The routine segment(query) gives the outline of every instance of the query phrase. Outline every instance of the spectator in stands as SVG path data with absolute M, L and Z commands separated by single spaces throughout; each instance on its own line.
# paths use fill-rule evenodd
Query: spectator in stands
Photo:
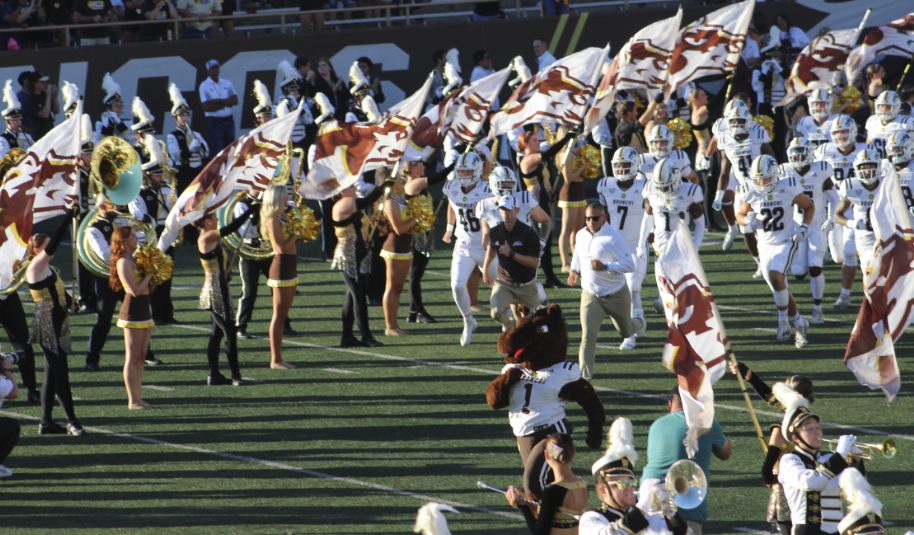
M 213 21 L 207 19 L 222 15 L 222 6 L 220 0 L 179 0 L 177 7 L 178 14 L 185 19 L 195 19 L 197 20 L 185 22 L 185 29 L 183 38 L 187 39 L 202 38 L 213 38 Z
M 756 38 L 746 39 L 744 47 L 741 53 L 741 58 L 745 60 L 750 69 L 760 64 L 761 63 L 760 48 L 759 44 Z M 749 27 L 750 37 L 754 31 L 754 21 L 750 21 Z
M 789 45 L 790 48 L 798 51 L 810 43 L 810 40 L 800 28 L 791 25 L 788 16 L 786 12 L 781 12 L 776 15 L 775 24 L 780 30 L 780 40 L 783 45 Z
M 31 4 L 28 8 L 23 9 L 22 4 L 15 0 L 11 3 L 6 0 L 0 0 L 0 29 L 13 29 L 18 27 L 24 23 L 32 14 L 35 8 L 35 4 Z M 8 48 L 10 40 L 15 40 L 17 44 L 22 44 L 23 40 L 19 33 L 12 32 L 0 34 L 0 50 L 4 50 Z
M 311 69 L 310 61 L 305 57 L 297 57 L 294 64 L 294 67 L 302 78 L 300 93 L 309 100 L 313 98 L 317 91 L 314 85 L 315 75 L 316 77 L 315 71 Z
M 544 16 L 550 16 L 568 14 L 569 10 L 569 0 L 541 0 L 541 14 Z
M 314 84 L 317 92 L 323 93 L 337 110 L 344 110 L 348 105 L 348 90 L 342 79 L 338 77 L 329 59 L 327 58 L 319 58 L 317 65 L 317 75 L 314 79 Z
M 16 445 L 19 438 L 21 429 L 19 423 L 14 418 L 0 417 L 0 478 L 12 476 L 13 472 L 3 464 Z M 4 399 L 16 399 L 18 396 L 18 389 L 16 381 L 11 370 L 11 361 L 5 358 L 0 360 L 0 407 Z
M 109 22 L 117 22 L 126 20 L 126 7 L 123 0 L 111 0 L 112 8 L 109 18 Z M 110 36 L 113 37 L 114 42 L 118 42 L 123 40 L 123 33 L 121 25 L 111 27 L 107 28 Z
M 24 28 L 36 28 L 46 25 L 47 15 L 44 6 L 44 0 L 18 0 L 23 15 L 28 14 L 26 18 L 20 22 L 20 26 Z M 31 43 L 51 43 L 54 35 L 49 31 L 30 31 L 21 33 L 22 41 L 20 44 Z
M 28 116 L 28 120 L 31 125 L 31 134 L 33 139 L 38 140 L 46 134 L 53 128 L 55 114 L 59 112 L 59 102 L 57 98 L 59 88 L 52 84 L 48 84 L 48 77 L 36 71 L 30 73 L 26 83 L 26 88 L 29 94 L 28 103 L 22 107 L 24 116 Z
M 875 110 L 875 100 L 885 89 L 883 82 L 886 73 L 883 67 L 879 63 L 869 65 L 866 69 L 867 89 L 867 97 L 871 110 Z
M 430 86 L 428 94 L 426 98 L 426 109 L 430 108 L 436 98 L 436 89 L 445 87 L 444 79 L 443 75 L 444 71 L 444 66 L 446 62 L 446 51 L 442 49 L 438 49 L 433 53 L 434 73 L 434 77 Z
M 235 140 L 235 127 L 231 107 L 239 104 L 238 97 L 230 81 L 219 78 L 220 70 L 220 63 L 214 59 L 206 63 L 208 78 L 201 83 L 199 89 L 200 100 L 204 108 L 205 115 L 208 119 L 208 142 L 211 155 L 215 156 L 224 148 Z
M 313 29 L 320 32 L 324 27 L 325 17 L 323 13 L 315 13 L 313 14 L 301 14 L 300 17 L 301 26 L 303 31 L 311 31 L 313 22 Z M 299 0 L 299 7 L 300 11 L 314 11 L 324 9 L 324 0 Z
M 534 40 L 533 45 L 534 53 L 537 59 L 537 72 L 541 71 L 546 67 L 550 65 L 556 61 L 555 57 L 548 51 L 549 44 L 547 40 L 542 38 L 538 38 Z
M 74 13 L 73 18 L 75 24 L 86 24 L 103 23 L 108 22 L 113 8 L 111 0 L 76 0 L 74 4 Z M 91 28 L 81 28 L 79 32 L 80 37 L 79 46 L 90 46 L 104 44 L 110 44 L 107 28 L 103 27 L 93 27 Z
M 144 12 L 145 0 L 123 0 L 125 9 L 123 20 L 126 22 L 133 22 L 145 20 Z M 149 25 L 132 25 L 123 25 L 120 27 L 122 32 L 122 40 L 125 42 L 136 42 L 141 34 L 148 30 Z
M 47 24 L 53 26 L 69 25 L 73 23 L 74 6 L 72 2 L 56 0 L 50 0 L 45 5 L 45 9 L 47 16 Z M 66 33 L 70 30 L 54 30 L 54 39 L 62 44 L 65 40 Z
M 326 6 L 327 9 L 345 9 L 355 7 L 353 0 L 328 0 Z M 352 12 L 347 11 L 338 14 L 334 12 L 328 14 L 328 20 L 350 20 L 351 18 Z
M 147 20 L 176 20 L 178 17 L 178 12 L 171 0 L 144 0 L 142 10 L 143 17 Z M 165 23 L 161 24 L 151 24 L 141 25 L 140 27 L 143 40 L 166 40 L 168 37 L 168 30 L 174 28 L 173 24 Z
M 213 34 L 218 35 L 220 27 L 226 37 L 234 37 L 235 33 L 234 23 L 234 19 L 228 19 L 224 20 L 213 21 Z M 221 2 L 221 15 L 224 16 L 233 15 L 236 5 L 236 0 L 225 0 Z
M 370 82 L 370 86 L 375 103 L 379 105 L 383 103 L 386 99 L 382 89 L 380 79 L 372 76 L 373 63 L 369 57 L 360 57 L 357 61 L 362 72 Z M 351 91 L 353 84 L 350 80 L 350 82 L 348 86 Z
M 474 5 L 473 16 L 474 21 L 480 21 L 497 20 L 505 17 L 501 9 L 499 2 L 481 2 Z
M 32 71 L 22 71 L 19 75 L 17 81 L 20 86 L 20 90 L 16 94 L 22 108 L 26 107 L 29 95 L 27 87 L 28 82 L 28 78 Z M 29 132 L 31 132 L 31 126 L 24 114 L 23 116 L 21 125 Z

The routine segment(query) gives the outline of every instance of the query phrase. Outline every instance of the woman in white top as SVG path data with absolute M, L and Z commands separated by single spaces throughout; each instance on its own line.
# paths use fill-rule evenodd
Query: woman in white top
M 810 43 L 810 40 L 800 28 L 791 25 L 788 16 L 786 12 L 781 12 L 776 15 L 775 24 L 781 31 L 780 39 L 783 46 L 789 44 L 790 48 L 797 49 L 801 49 Z

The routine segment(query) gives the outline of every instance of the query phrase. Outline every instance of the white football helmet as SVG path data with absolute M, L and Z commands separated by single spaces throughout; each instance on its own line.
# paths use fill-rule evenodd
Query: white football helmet
M 886 157 L 894 164 L 904 164 L 914 158 L 914 137 L 908 132 L 899 131 L 892 134 L 887 141 L 886 148 Z
M 827 89 L 816 89 L 811 92 L 807 98 L 807 101 L 810 113 L 814 117 L 820 119 L 828 117 L 833 106 L 834 98 L 832 94 Z
M 752 121 L 752 118 L 747 107 L 734 106 L 724 115 L 727 122 L 728 129 L 731 134 L 735 136 L 748 134 L 750 130 L 750 125 Z
M 761 193 L 770 193 L 776 188 L 778 181 L 778 165 L 776 160 L 770 155 L 761 155 L 753 160 L 749 172 L 749 177 L 754 187 Z
M 667 158 L 673 149 L 674 135 L 670 128 L 662 124 L 655 124 L 648 133 L 647 138 L 650 154 L 657 159 Z
M 509 168 L 501 166 L 497 166 L 490 174 L 488 178 L 490 189 L 497 197 L 503 197 L 516 194 L 518 185 L 516 176 L 513 170 Z
M 681 183 L 681 171 L 674 163 L 668 159 L 661 159 L 656 165 L 654 169 L 652 179 L 654 188 L 663 195 L 666 199 L 670 200 L 676 197 Z
M 626 181 L 635 177 L 638 170 L 638 152 L 631 147 L 627 146 L 616 150 L 611 161 L 613 176 L 620 181 Z
M 892 121 L 899 115 L 901 108 L 901 99 L 894 91 L 888 90 L 884 90 L 877 98 L 875 102 L 875 115 L 885 123 Z
M 458 158 L 455 167 L 455 174 L 461 186 L 466 187 L 473 186 L 479 182 L 482 176 L 484 164 L 481 157 L 473 151 L 462 153 Z
M 811 164 L 813 160 L 814 147 L 808 139 L 804 137 L 796 137 L 791 140 L 787 152 L 788 162 L 796 169 L 800 169 Z
M 854 160 L 853 165 L 856 178 L 866 185 L 871 185 L 877 182 L 881 173 L 880 168 L 880 160 L 879 153 L 871 146 L 868 147 L 858 152 Z
M 748 109 L 747 104 L 743 100 L 734 98 L 734 99 L 727 103 L 724 110 L 724 117 L 734 108 L 740 107 Z
M 856 122 L 850 116 L 841 114 L 835 118 L 830 129 L 830 135 L 834 144 L 843 149 L 856 142 L 857 128 Z

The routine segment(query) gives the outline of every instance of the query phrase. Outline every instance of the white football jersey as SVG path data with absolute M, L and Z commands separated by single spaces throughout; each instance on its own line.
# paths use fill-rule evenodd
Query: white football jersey
M 690 219 L 689 209 L 692 204 L 702 204 L 703 196 L 700 186 L 695 184 L 685 182 L 680 184 L 677 196 L 671 200 L 666 199 L 661 193 L 655 191 L 652 185 L 648 184 L 644 191 L 646 200 L 650 203 L 654 218 L 653 233 L 654 237 L 653 245 L 654 251 L 659 251 L 665 246 L 673 232 L 682 224 L 688 226 Z
M 489 225 L 490 229 L 503 221 L 497 205 L 498 198 L 494 196 L 483 200 L 476 205 L 475 212 L 476 217 Z M 530 213 L 538 204 L 537 199 L 528 191 L 519 192 L 514 195 L 519 211 L 517 216 L 518 220 L 528 225 L 533 223 L 530 218 Z
M 796 128 L 797 136 L 805 138 L 813 145 L 817 147 L 831 141 L 830 130 L 834 120 L 838 114 L 830 114 L 822 125 L 818 125 L 815 117 L 811 116 L 802 117 L 798 122 Z
M 559 393 L 565 385 L 581 379 L 581 371 L 577 363 L 566 361 L 535 372 L 527 369 L 520 369 L 523 373 L 519 382 L 510 387 L 509 421 L 516 436 L 530 435 L 538 428 L 555 424 L 565 418 L 565 407 L 569 401 L 559 398 Z M 504 366 L 503 373 L 511 367 Z
M 803 187 L 803 193 L 813 201 L 815 210 L 811 226 L 816 225 L 820 227 L 827 217 L 827 201 L 824 194 L 823 184 L 834 175 L 831 165 L 826 161 L 814 161 L 805 175 L 800 175 L 791 164 L 783 164 L 779 166 L 779 179 L 794 178 Z M 798 225 L 804 221 L 804 212 L 798 208 L 794 212 L 794 219 Z
M 683 150 L 671 150 L 668 160 L 675 164 L 681 171 L 681 175 L 683 182 L 692 173 L 691 164 L 689 157 Z M 639 171 L 646 176 L 651 176 L 658 161 L 656 158 L 648 153 L 639 154 Z
M 770 137 L 766 129 L 756 123 L 752 123 L 749 133 L 744 139 L 737 139 L 727 131 L 719 139 L 719 149 L 725 153 L 731 164 L 730 180 L 737 179 L 739 184 L 749 180 L 748 173 L 753 160 L 761 155 L 761 148 L 763 144 L 770 142 Z
M 758 225 L 757 231 L 759 243 L 767 245 L 778 245 L 792 239 L 797 224 L 791 215 L 794 201 L 798 195 L 804 195 L 803 187 L 795 177 L 788 177 L 779 181 L 772 193 L 762 193 L 751 183 L 741 184 L 739 192 L 744 202 L 748 203 L 757 215 Z
M 900 115 L 887 124 L 883 124 L 882 120 L 874 115 L 868 118 L 865 127 L 867 138 L 871 144 L 875 147 L 881 158 L 885 158 L 885 147 L 888 139 L 894 132 L 906 131 L 910 132 L 914 131 L 914 117 Z
M 873 230 L 870 217 L 870 208 L 872 207 L 878 186 L 871 191 L 866 188 L 856 177 L 849 180 L 845 180 L 839 187 L 839 195 L 848 199 L 853 205 L 853 218 L 855 222 L 862 219 L 866 221 L 866 226 L 864 230 L 858 229 L 852 225 L 856 237 L 860 237 L 865 240 L 868 236 L 873 235 Z M 880 175 L 879 181 L 881 184 L 882 178 Z
M 901 170 L 897 170 L 899 177 L 899 181 L 906 206 L 909 210 L 914 206 L 914 195 L 912 195 L 912 188 L 914 188 L 914 184 L 912 184 L 912 178 L 914 178 L 914 160 L 911 160 L 906 167 Z
M 649 187 L 649 183 L 644 176 L 639 173 L 630 187 L 624 190 L 618 186 L 619 180 L 613 177 L 607 177 L 600 180 L 597 187 L 597 191 L 601 202 L 607 210 L 608 222 L 623 238 L 632 250 L 639 245 L 640 227 L 644 214 L 645 188 Z
M 834 143 L 828 142 L 816 148 L 814 159 L 816 161 L 825 161 L 832 165 L 834 182 L 836 186 L 845 179 L 854 176 L 853 162 L 858 152 L 868 147 L 867 143 L 855 143 L 853 150 L 847 154 L 843 154 L 838 147 Z
M 442 192 L 448 197 L 450 205 L 457 216 L 457 224 L 455 230 L 455 235 L 461 242 L 475 246 L 482 246 L 481 221 L 475 216 L 475 208 L 477 203 L 482 200 L 493 196 L 486 181 L 479 181 L 469 192 L 464 192 L 457 179 L 447 180 Z

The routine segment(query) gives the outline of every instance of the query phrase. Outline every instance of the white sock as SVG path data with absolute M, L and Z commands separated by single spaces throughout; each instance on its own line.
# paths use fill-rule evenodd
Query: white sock
M 463 316 L 465 317 L 472 314 L 470 296 L 464 285 L 459 287 L 453 288 L 452 289 L 453 296 L 458 308 Z
M 778 291 L 773 292 L 774 301 L 779 310 L 788 308 L 789 300 L 789 290 L 785 288 L 784 290 Z
M 814 303 L 813 310 L 816 310 L 821 311 L 822 307 L 822 305 L 821 304 L 815 305 Z
M 758 256 L 753 256 L 754 259 L 759 266 L 760 266 L 760 257 Z
M 812 295 L 813 299 L 819 300 L 823 298 L 825 285 L 825 278 L 823 273 L 818 276 L 810 278 L 810 283 Z
M 798 312 L 795 316 L 791 318 L 791 321 L 795 327 L 798 327 L 803 325 L 804 320 L 802 316 Z
M 783 310 L 778 310 L 779 321 L 782 320 L 787 319 L 787 312 L 786 308 Z
M 638 309 L 642 309 L 642 303 L 641 296 L 640 292 L 632 292 L 631 296 L 632 302 L 632 310 Z
M 851 290 L 843 288 L 842 287 L 840 294 L 843 296 L 850 296 L 851 294 Z

